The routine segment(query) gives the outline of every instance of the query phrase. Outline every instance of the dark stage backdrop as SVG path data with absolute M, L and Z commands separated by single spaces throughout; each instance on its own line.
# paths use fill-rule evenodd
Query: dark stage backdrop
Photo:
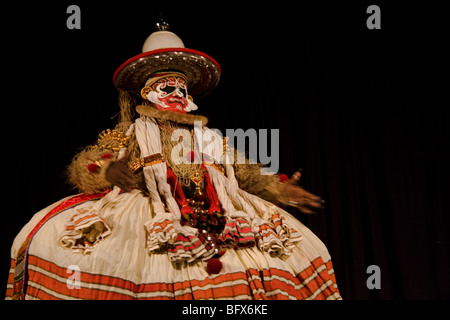
M 429 4 L 392 4 L 379 1 L 312 5 L 261 1 L 243 6 L 233 2 L 203 3 L 187 1 L 183 4 L 160 5 L 158 1 L 136 2 L 61 2 L 2 6 L 3 14 L 11 18 L 3 21 L 3 103 L 2 173 L 3 177 L 1 232 L 1 286 L 4 293 L 9 266 L 9 250 L 15 236 L 36 212 L 61 198 L 75 193 L 65 182 L 64 169 L 79 148 L 95 142 L 99 132 L 116 124 L 118 111 L 117 96 L 112 83 L 113 72 L 125 60 L 139 53 L 161 10 L 175 33 L 181 37 L 186 46 L 209 54 L 220 63 L 223 71 L 221 82 L 213 94 L 197 101 L 200 113 L 210 117 L 209 127 L 221 129 L 280 129 L 280 171 L 290 175 L 298 168 L 304 168 L 301 185 L 326 200 L 326 209 L 318 214 L 309 216 L 290 210 L 325 243 L 332 256 L 338 284 L 344 299 L 442 299 L 450 297 L 447 186 L 450 177 L 448 143 L 450 137 L 448 100 L 437 100 L 438 93 L 449 90 L 437 77 L 444 72 L 444 39 L 438 16 L 439 8 Z M 366 26 L 367 6 L 377 3 L 381 9 L 381 30 L 369 30 Z M 66 8 L 77 3 L 81 9 L 81 30 L 66 29 Z M 366 287 L 367 268 L 372 265 L 380 266 L 382 288 L 370 290 Z

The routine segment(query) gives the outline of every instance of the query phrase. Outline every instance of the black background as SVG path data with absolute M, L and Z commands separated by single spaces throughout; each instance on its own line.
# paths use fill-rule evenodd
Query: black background
M 184 41 L 186 47 L 203 51 L 217 60 L 222 68 L 222 78 L 218 87 L 210 96 L 196 100 L 200 113 L 209 117 L 209 126 L 223 131 L 227 128 L 280 129 L 280 172 L 290 174 L 298 168 L 304 168 L 301 185 L 326 200 L 327 206 L 323 213 L 310 216 L 291 211 L 325 243 L 331 254 L 339 288 L 344 299 L 442 299 L 450 297 L 448 211 L 446 206 L 449 156 L 448 99 L 437 99 L 449 90 L 442 77 L 447 78 L 444 61 L 444 21 L 440 16 L 444 9 L 431 3 L 397 3 L 358 1 L 342 3 L 266 2 L 190 2 L 174 3 L 121 1 L 117 2 L 59 1 L 10 4 L 3 6 L 2 37 L 2 119 L 3 129 L 2 160 L 1 287 L 5 289 L 9 265 L 9 251 L 14 237 L 36 212 L 56 201 L 75 192 L 66 184 L 64 170 L 79 148 L 93 143 L 101 131 L 115 126 L 118 112 L 117 97 L 112 81 L 113 72 L 125 60 L 140 53 L 143 42 L 152 31 L 161 10 L 174 32 Z M 81 9 L 81 30 L 66 29 L 67 7 L 76 3 Z M 372 3 L 381 7 L 381 30 L 367 30 L 367 8 Z M 374 264 L 381 268 L 381 290 L 370 290 L 366 287 L 367 267 Z

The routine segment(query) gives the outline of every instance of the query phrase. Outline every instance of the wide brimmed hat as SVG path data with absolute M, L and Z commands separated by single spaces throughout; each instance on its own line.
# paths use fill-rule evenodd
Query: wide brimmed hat
M 188 91 L 190 95 L 202 95 L 210 92 L 216 87 L 219 81 L 221 73 L 220 65 L 215 60 L 205 53 L 192 49 L 185 48 L 183 43 L 180 38 L 166 29 L 154 32 L 146 40 L 143 47 L 142 53 L 127 60 L 116 70 L 113 76 L 114 83 L 117 88 L 139 92 L 145 84 L 152 74 L 167 70 L 177 71 L 182 73 L 186 76 L 188 84 Z

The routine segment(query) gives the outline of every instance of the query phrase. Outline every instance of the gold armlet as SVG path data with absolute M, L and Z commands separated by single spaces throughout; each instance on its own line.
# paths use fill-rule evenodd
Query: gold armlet
M 128 167 L 133 173 L 137 172 L 141 168 L 164 162 L 165 162 L 165 158 L 163 154 L 159 153 L 142 158 L 138 159 L 129 163 Z

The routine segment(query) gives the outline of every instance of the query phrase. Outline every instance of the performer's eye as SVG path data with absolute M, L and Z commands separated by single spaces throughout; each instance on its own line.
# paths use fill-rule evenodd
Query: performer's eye
M 165 93 L 165 95 L 168 95 L 175 91 L 176 87 L 170 86 L 165 86 L 167 87 L 161 88 L 159 89 Z M 187 96 L 187 92 L 186 89 L 180 88 L 177 89 L 183 94 L 184 98 L 185 97 Z
M 169 86 L 165 86 L 164 88 L 160 88 L 160 90 L 166 93 L 167 94 L 168 94 L 172 93 L 175 89 L 175 87 Z

